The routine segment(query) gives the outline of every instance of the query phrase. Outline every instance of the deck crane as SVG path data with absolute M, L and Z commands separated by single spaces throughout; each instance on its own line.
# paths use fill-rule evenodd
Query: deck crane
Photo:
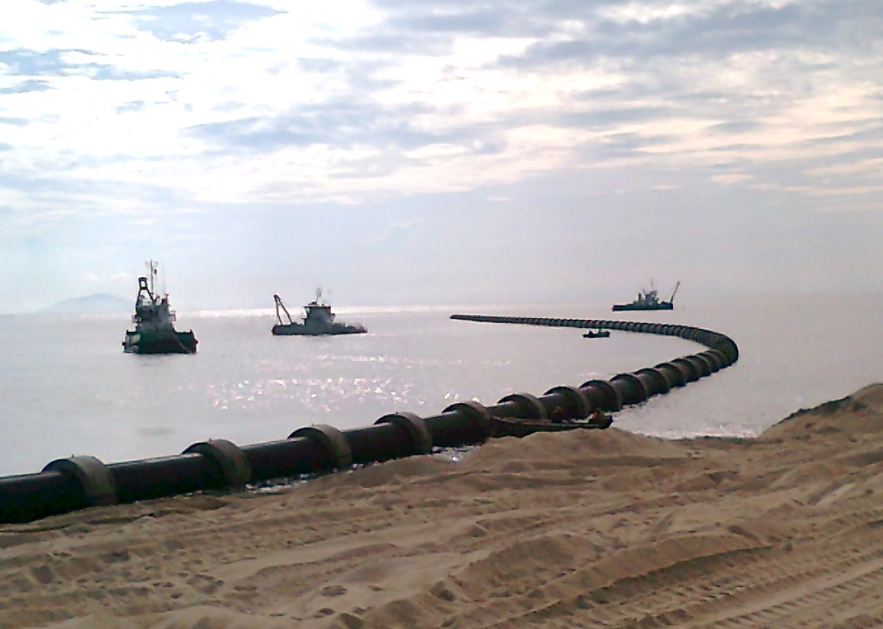
M 283 321 L 280 314 L 280 308 L 285 314 L 288 319 L 288 324 L 294 323 L 291 316 L 278 294 L 274 294 L 274 298 L 276 307 L 276 316 L 278 321 L 280 325 L 287 325 Z
M 668 300 L 669 303 L 673 304 L 674 299 L 681 282 L 679 281 L 678 281 L 675 286 Z

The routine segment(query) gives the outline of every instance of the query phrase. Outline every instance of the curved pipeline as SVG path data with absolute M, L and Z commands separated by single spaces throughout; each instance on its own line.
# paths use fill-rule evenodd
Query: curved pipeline
M 384 415 L 371 426 L 343 431 L 324 424 L 296 430 L 283 440 L 240 446 L 220 438 L 194 444 L 176 456 L 108 464 L 88 455 L 51 461 L 40 473 L 0 477 L 0 523 L 25 522 L 89 507 L 131 502 L 205 490 L 234 489 L 265 480 L 320 474 L 346 468 L 353 464 L 366 464 L 429 452 L 433 449 L 482 443 L 494 434 L 494 422 L 509 418 L 538 421 L 581 420 L 600 410 L 612 412 L 705 377 L 738 361 L 738 346 L 727 336 L 710 330 L 680 325 L 587 319 L 558 319 L 454 314 L 450 319 L 479 322 L 579 328 L 611 329 L 681 337 L 707 346 L 708 350 L 605 380 L 590 380 L 577 387 L 565 385 L 553 387 L 540 397 L 525 393 L 512 393 L 490 407 L 473 401 L 455 403 L 437 415 L 424 418 L 405 412 Z M 589 421 L 581 426 L 602 429 L 610 424 Z

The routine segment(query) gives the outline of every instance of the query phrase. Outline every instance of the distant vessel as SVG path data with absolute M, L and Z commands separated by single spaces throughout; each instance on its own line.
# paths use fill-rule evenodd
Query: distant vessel
M 278 323 L 273 326 L 272 335 L 298 335 L 315 336 L 367 333 L 366 327 L 359 325 L 351 325 L 335 322 L 335 315 L 331 310 L 330 305 L 322 301 L 322 292 L 320 287 L 316 294 L 316 299 L 304 306 L 306 314 L 301 323 L 294 322 L 286 307 L 278 295 L 274 295 Z M 284 322 L 280 313 L 280 309 L 286 316 L 288 323 Z
M 135 305 L 135 312 L 131 320 L 135 325 L 135 330 L 127 330 L 125 339 L 122 343 L 125 352 L 143 354 L 196 353 L 197 341 L 192 331 L 180 332 L 175 330 L 176 313 L 170 309 L 167 293 L 159 297 L 154 290 L 154 282 L 157 271 L 157 264 L 150 260 L 147 264 L 148 276 L 138 278 L 139 289 Z
M 584 334 L 583 335 L 584 338 L 605 338 L 610 336 L 610 332 L 607 330 L 600 330 L 595 331 L 591 330 Z
M 673 303 L 675 295 L 680 285 L 680 281 L 677 282 L 668 300 L 660 300 L 652 279 L 651 282 L 651 290 L 642 290 L 637 296 L 636 300 L 627 304 L 615 304 L 612 308 L 613 311 L 663 310 L 673 310 Z

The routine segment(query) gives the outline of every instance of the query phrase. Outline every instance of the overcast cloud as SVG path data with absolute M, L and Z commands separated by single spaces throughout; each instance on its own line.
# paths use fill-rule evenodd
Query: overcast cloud
M 144 259 L 163 261 L 173 302 L 179 309 L 271 307 L 274 292 L 297 304 L 321 284 L 343 305 L 555 300 L 602 302 L 627 298 L 651 276 L 668 285 L 683 280 L 682 297 L 755 292 L 883 291 L 880 245 L 883 235 L 883 4 L 877 0 L 684 0 L 680 1 L 462 0 L 423 3 L 388 0 L 292 1 L 4 0 L 0 9 L 0 312 L 27 312 L 62 299 L 100 292 L 133 297 Z

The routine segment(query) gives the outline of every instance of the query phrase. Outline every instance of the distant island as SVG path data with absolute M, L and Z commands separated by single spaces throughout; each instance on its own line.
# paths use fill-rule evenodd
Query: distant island
M 70 314 L 115 313 L 125 313 L 133 310 L 133 301 L 108 294 L 95 294 L 87 296 L 65 300 L 39 311 L 43 313 Z

